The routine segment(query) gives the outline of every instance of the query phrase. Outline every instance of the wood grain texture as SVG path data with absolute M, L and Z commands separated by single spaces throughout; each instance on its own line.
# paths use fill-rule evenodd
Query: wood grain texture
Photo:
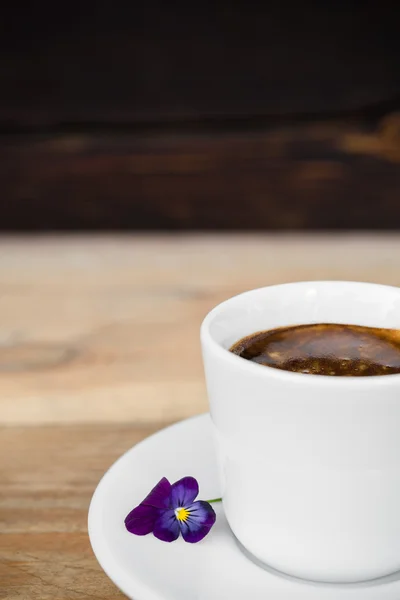
M 264 235 L 135 236 L 11 238 L 0 239 L 0 422 L 10 425 L 56 423 L 134 422 L 141 423 L 177 420 L 207 410 L 207 405 L 199 341 L 199 329 L 202 319 L 213 306 L 230 296 L 254 287 L 296 280 L 323 279 L 351 279 L 400 285 L 398 264 L 400 253 L 400 235 Z
M 91 130 L 63 131 L 24 136 L 3 136 L 0 140 L 0 171 L 2 215 L 0 230 L 173 230 L 212 230 L 397 229 L 400 222 L 400 112 L 393 112 L 374 119 L 349 117 L 326 120 L 270 120 L 245 124 L 245 131 L 236 123 L 230 131 L 210 131 L 200 122 L 196 131 L 176 128 L 143 132 L 127 129 L 101 131 L 101 127 Z
M 100 477 L 119 455 L 146 436 L 170 422 L 207 410 L 197 330 L 203 317 L 216 303 L 243 290 L 269 284 L 311 279 L 354 279 L 399 285 L 400 235 L 324 235 L 256 235 L 138 236 L 0 238 L 0 424 L 0 563 L 0 600 L 115 600 L 123 598 L 97 565 L 87 538 L 87 512 L 90 498 Z
M 120 426 L 85 426 L 20 428 L 0 428 L 0 600 L 80 600 L 99 599 L 116 600 L 124 597 L 104 574 L 92 553 L 87 533 L 87 514 L 91 496 L 101 476 L 117 457 L 143 438 L 156 430 L 161 424 L 148 427 Z

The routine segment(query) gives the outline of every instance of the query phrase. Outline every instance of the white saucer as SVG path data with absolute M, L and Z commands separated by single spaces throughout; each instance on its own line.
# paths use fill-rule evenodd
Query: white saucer
M 220 495 L 215 463 L 209 416 L 203 415 L 185 421 L 161 431 L 135 446 L 120 458 L 103 477 L 94 494 L 89 511 L 89 535 L 94 552 L 101 566 L 114 583 L 132 600 L 242 600 L 246 598 L 257 600 L 391 600 L 400 600 L 400 573 L 364 584 L 323 584 L 302 581 L 256 565 L 243 554 L 229 528 L 221 504 L 214 504 L 217 520 L 209 535 L 198 544 L 186 544 L 182 538 L 170 544 L 159 541 L 151 534 L 141 538 L 127 532 L 123 520 L 130 510 L 139 503 L 164 475 L 172 482 L 188 474 L 199 480 L 200 490 L 199 499 L 206 500 Z

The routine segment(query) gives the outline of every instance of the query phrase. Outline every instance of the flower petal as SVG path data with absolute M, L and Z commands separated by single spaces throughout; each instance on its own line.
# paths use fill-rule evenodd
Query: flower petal
M 171 504 L 173 508 L 186 507 L 194 501 L 197 496 L 199 492 L 199 488 L 198 483 L 196 479 L 192 477 L 185 477 L 174 483 L 171 487 Z
M 148 495 L 141 503 L 143 505 L 152 506 L 156 508 L 164 509 L 170 507 L 171 484 L 164 476 L 157 484 Z
M 216 514 L 212 507 L 208 502 L 202 501 L 197 501 L 187 507 L 189 515 L 186 521 L 180 521 L 179 524 L 184 540 L 190 543 L 195 543 L 203 539 L 208 534 L 216 519 Z
M 145 535 L 153 531 L 155 522 L 158 517 L 160 512 L 157 508 L 149 506 L 139 505 L 128 514 L 125 520 L 126 529 L 131 533 L 138 535 Z
M 163 541 L 167 542 L 171 542 L 177 539 L 180 532 L 180 528 L 173 509 L 169 509 L 161 512 L 154 525 L 153 533 L 155 537 Z

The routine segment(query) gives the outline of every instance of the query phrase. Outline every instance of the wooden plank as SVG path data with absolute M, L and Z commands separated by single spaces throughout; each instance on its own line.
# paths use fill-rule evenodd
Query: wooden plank
M 313 279 L 337 279 L 360 280 L 399 285 L 400 236 L 396 234 L 306 235 L 263 235 L 132 236 L 0 238 L 0 422 L 8 425 L 56 423 L 149 423 L 178 420 L 208 410 L 199 343 L 199 327 L 204 316 L 216 303 L 245 290 L 270 284 Z
M 139 427 L 121 426 L 76 427 L 0 428 L 0 599 L 11 600 L 88 600 L 93 598 L 116 600 L 124 597 L 105 576 L 92 553 L 87 533 L 87 512 L 91 496 L 101 476 L 118 456 L 161 426 Z
M 353 279 L 400 285 L 398 266 L 400 239 L 399 234 L 290 235 L 110 236 L 26 237 L 0 238 L 0 422 L 10 426 L 0 428 L 0 599 L 17 600 L 123 599 L 98 566 L 89 546 L 86 523 L 89 500 L 103 472 L 128 448 L 166 424 L 207 408 L 197 330 L 203 316 L 214 304 L 235 293 L 263 285 L 305 279 Z
M 114 6 L 88 0 L 84 3 L 52 3 L 47 0 L 34 6 L 6 3 L 2 13 L 0 88 L 0 119 L 4 124 L 32 126 L 63 122 L 129 122 L 155 118 L 176 119 L 214 115 L 311 113 L 352 109 L 386 99 L 399 92 L 399 71 L 400 59 L 396 4 L 377 10 L 374 3 L 254 3 L 221 2 L 211 8 L 202 2 L 166 4 L 160 0 L 154 0 L 149 4 L 118 3 Z
M 0 175 L 3 203 L 0 230 L 66 230 L 75 229 L 106 230 L 214 230 L 397 229 L 400 222 L 400 111 L 373 121 L 349 119 L 256 123 L 254 131 L 208 132 L 204 130 L 180 132 L 175 128 L 163 133 L 114 132 L 88 131 L 83 130 L 26 136 L 3 136 L 0 146 Z

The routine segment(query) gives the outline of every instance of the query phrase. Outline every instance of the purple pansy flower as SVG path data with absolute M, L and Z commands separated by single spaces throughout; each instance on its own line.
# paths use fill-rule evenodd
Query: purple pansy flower
M 146 535 L 152 532 L 159 539 L 166 542 L 171 542 L 177 539 L 180 533 L 186 542 L 195 543 L 203 539 L 208 533 L 215 522 L 216 515 L 211 505 L 204 501 L 195 501 L 199 491 L 198 483 L 194 477 L 185 477 L 171 485 L 169 481 L 164 477 L 159 482 L 142 502 L 128 514 L 125 520 L 125 525 L 128 531 L 136 535 Z

